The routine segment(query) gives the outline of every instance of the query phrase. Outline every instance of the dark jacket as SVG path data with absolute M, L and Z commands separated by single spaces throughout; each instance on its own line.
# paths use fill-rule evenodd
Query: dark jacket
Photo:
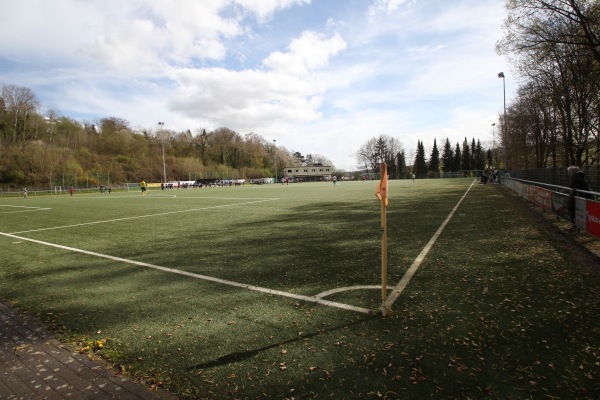
M 571 192 L 571 196 L 575 195 L 579 197 L 588 198 L 593 198 L 592 194 L 577 192 L 578 190 L 591 191 L 590 187 L 586 180 L 585 181 L 585 176 L 584 172 L 580 171 L 572 175 L 570 184 Z

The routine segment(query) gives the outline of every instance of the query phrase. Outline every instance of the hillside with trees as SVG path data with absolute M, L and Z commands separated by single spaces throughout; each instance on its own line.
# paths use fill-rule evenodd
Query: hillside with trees
M 176 132 L 159 125 L 151 129 L 132 129 L 128 121 L 114 117 L 101 118 L 92 122 L 79 122 L 50 110 L 43 115 L 38 112 L 40 104 L 35 95 L 29 88 L 5 84 L 1 86 L 0 101 L 0 185 L 7 187 L 31 186 L 46 187 L 61 185 L 83 187 L 94 187 L 111 182 L 115 184 L 145 180 L 152 182 L 160 182 L 164 180 L 163 153 L 167 180 L 228 179 L 275 177 L 275 166 L 297 166 L 317 163 L 332 164 L 325 156 L 317 154 L 303 155 L 299 152 L 292 152 L 254 133 L 242 134 L 224 127 L 211 131 L 202 130 Z

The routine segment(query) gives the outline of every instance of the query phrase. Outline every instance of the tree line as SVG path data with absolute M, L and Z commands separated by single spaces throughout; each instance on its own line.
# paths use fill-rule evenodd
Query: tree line
M 507 56 L 522 82 L 506 110 L 506 119 L 500 118 L 502 149 L 506 154 L 509 169 L 518 170 L 538 168 L 591 165 L 599 162 L 600 146 L 598 138 L 600 119 L 600 1 L 593 0 L 508 0 L 507 5 L 508 15 L 504 25 L 505 35 L 496 45 L 498 54 Z
M 229 179 L 275 177 L 275 167 L 311 165 L 318 163 L 331 165 L 331 161 L 319 154 L 302 155 L 299 151 L 290 151 L 269 141 L 255 133 L 241 134 L 225 127 L 209 131 L 199 128 L 193 133 L 189 130 L 178 132 L 167 129 L 162 124 L 150 129 L 133 129 L 127 120 L 115 117 L 100 118 L 92 122 L 81 123 L 52 110 L 42 114 L 38 112 L 40 104 L 33 91 L 26 87 L 2 84 L 0 96 L 0 184 L 7 186 L 44 186 L 61 176 L 68 176 L 69 185 L 96 186 L 109 180 L 115 184 L 140 181 L 159 182 L 166 180 Z
M 466 137 L 461 146 L 458 142 L 453 147 L 447 137 L 441 153 L 437 145 L 438 140 L 434 139 L 432 150 L 427 157 L 423 142 L 419 140 L 413 162 L 407 165 L 407 157 L 403 144 L 397 139 L 384 134 L 368 140 L 356 151 L 356 157 L 359 167 L 365 171 L 378 172 L 380 163 L 386 163 L 388 167 L 388 173 L 395 178 L 405 178 L 414 176 L 418 178 L 433 178 L 440 177 L 444 173 L 456 173 L 470 171 L 486 171 L 497 170 L 497 162 L 492 149 L 485 150 L 480 141 L 473 138 L 470 143 Z

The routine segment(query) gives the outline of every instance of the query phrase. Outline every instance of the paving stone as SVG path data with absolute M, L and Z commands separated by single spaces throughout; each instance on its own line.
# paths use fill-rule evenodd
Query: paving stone
M 73 352 L 65 345 L 56 340 L 43 324 L 32 317 L 20 314 L 7 304 L 0 301 L 0 399 L 101 399 L 146 400 L 161 399 L 176 400 L 175 396 L 163 391 L 151 391 L 146 387 L 117 374 L 99 361 L 90 360 L 87 356 Z

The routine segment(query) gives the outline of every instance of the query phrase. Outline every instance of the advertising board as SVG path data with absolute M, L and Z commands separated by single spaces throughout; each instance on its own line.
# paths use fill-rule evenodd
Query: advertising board
M 584 216 L 585 218 L 585 228 L 587 232 L 600 239 L 600 204 L 594 201 L 577 198 L 577 199 L 588 204 L 585 205 L 586 209 Z M 576 210 L 576 221 L 579 216 L 579 212 L 580 211 Z M 577 209 L 577 202 L 576 207 Z

